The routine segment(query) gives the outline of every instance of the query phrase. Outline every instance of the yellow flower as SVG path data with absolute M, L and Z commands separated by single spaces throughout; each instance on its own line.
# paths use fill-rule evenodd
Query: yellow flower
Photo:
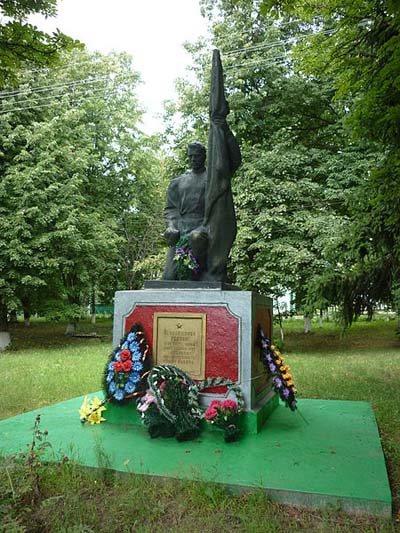
M 100 409 L 102 409 L 101 406 L 98 410 L 94 411 L 89 415 L 87 419 L 92 425 L 94 424 L 98 424 L 105 420 L 106 419 L 101 416 L 101 412 Z
M 274 350 L 276 349 L 275 345 L 271 345 L 271 349 Z
M 289 380 L 286 382 L 286 386 L 288 387 L 292 387 L 294 384 L 295 383 L 291 380 Z M 296 392 L 297 392 L 295 389 L 293 390 Z
M 106 408 L 103 404 L 103 401 L 96 397 L 89 401 L 88 397 L 86 396 L 80 409 L 79 410 L 81 420 L 86 420 L 93 424 L 99 423 L 106 420 L 102 416 L 102 412 L 106 410 Z
M 275 360 L 275 363 L 279 365 L 282 363 L 282 359 L 279 358 Z
M 297 393 L 297 389 L 293 386 L 292 388 L 292 392 L 295 393 Z
M 278 356 L 282 355 L 280 354 L 282 353 L 278 350 L 275 350 L 275 354 Z
M 282 374 L 282 378 L 286 381 L 291 379 L 292 377 L 293 376 L 289 373 L 284 373 L 286 374 Z
M 287 365 L 284 365 L 280 366 L 280 371 L 284 373 L 288 371 L 289 370 L 289 366 Z
M 89 399 L 86 395 L 81 406 L 79 410 L 80 418 L 81 420 L 85 419 L 88 414 L 89 414 L 90 410 Z
M 92 399 L 92 401 L 91 408 L 94 409 L 101 408 L 101 410 L 106 410 L 106 409 L 103 404 L 103 401 L 101 400 L 97 397 L 96 397 Z

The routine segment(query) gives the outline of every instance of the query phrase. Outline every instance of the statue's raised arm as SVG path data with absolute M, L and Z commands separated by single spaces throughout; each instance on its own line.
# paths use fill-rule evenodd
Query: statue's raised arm
M 207 267 L 203 279 L 219 281 L 226 281 L 227 277 L 226 268 L 229 253 L 236 236 L 236 220 L 231 189 L 231 179 L 241 162 L 241 156 L 238 144 L 227 123 L 226 118 L 229 113 L 229 106 L 225 96 L 222 66 L 219 51 L 214 49 L 213 56 L 211 78 L 210 101 L 210 125 L 208 143 L 207 188 L 205 202 L 205 213 L 203 225 L 207 228 L 208 234 Z

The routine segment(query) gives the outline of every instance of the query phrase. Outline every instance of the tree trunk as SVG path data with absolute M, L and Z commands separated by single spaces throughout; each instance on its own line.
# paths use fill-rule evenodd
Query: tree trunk
M 311 333 L 311 317 L 307 315 L 304 315 L 304 331 L 306 334 Z
M 278 319 L 280 331 L 280 335 L 281 341 L 282 343 L 284 340 L 284 334 L 282 316 L 280 310 L 279 301 L 277 297 L 276 302 L 276 308 L 278 312 Z
M 0 300 L 0 331 L 8 331 L 8 317 L 7 319 L 8 314 L 8 310 L 6 305 Z
M 4 303 L 0 301 L 0 351 L 5 350 L 9 345 L 11 340 L 9 331 L 8 330 L 8 322 L 7 317 L 8 311 L 7 307 Z
M 90 305 L 91 311 L 91 323 L 94 325 L 96 322 L 96 302 L 95 285 L 93 284 L 92 288 L 91 297 L 91 301 Z
M 66 328 L 65 335 L 68 336 L 72 336 L 75 334 L 76 330 L 76 323 L 72 322 L 68 323 Z
M 30 321 L 31 315 L 29 311 L 25 310 L 24 311 L 24 323 L 25 327 L 30 327 Z

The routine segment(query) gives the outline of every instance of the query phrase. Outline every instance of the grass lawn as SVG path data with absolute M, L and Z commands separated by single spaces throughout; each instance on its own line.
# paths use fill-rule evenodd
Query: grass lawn
M 355 323 L 343 339 L 333 323 L 325 323 L 321 329 L 315 321 L 313 334 L 303 335 L 301 321 L 291 320 L 285 322 L 285 347 L 286 361 L 291 367 L 299 393 L 299 409 L 302 397 L 369 401 L 373 406 L 377 419 L 389 473 L 394 506 L 393 521 L 389 522 L 344 515 L 336 511 L 310 512 L 270 503 L 260 491 L 250 495 L 232 496 L 222 487 L 201 483 L 169 481 L 160 483 L 134 475 L 120 476 L 106 470 L 87 471 L 74 464 L 64 463 L 46 466 L 31 460 L 19 461 L 5 459 L 0 466 L 0 531 L 141 531 L 300 531 L 395 531 L 400 522 L 400 343 L 395 334 L 395 322 L 382 320 Z M 65 324 L 55 324 L 36 321 L 27 329 L 20 322 L 12 327 L 12 349 L 0 355 L 0 419 L 72 397 L 99 390 L 103 366 L 111 347 L 111 320 L 103 319 L 94 326 L 88 323 L 81 324 L 80 332 L 95 332 L 104 336 L 99 339 L 68 338 L 64 337 Z

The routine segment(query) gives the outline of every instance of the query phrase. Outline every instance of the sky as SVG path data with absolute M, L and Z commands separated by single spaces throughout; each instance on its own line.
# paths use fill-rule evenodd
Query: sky
M 112 0 L 58 0 L 58 16 L 47 19 L 40 16 L 31 17 L 29 21 L 49 33 L 57 29 L 68 35 L 83 42 L 91 52 L 97 50 L 103 53 L 114 51 L 128 53 L 133 56 L 133 66 L 141 75 L 143 83 L 138 90 L 138 98 L 147 111 L 143 124 L 144 131 L 150 134 L 161 130 L 162 126 L 160 116 L 162 112 L 162 101 L 175 97 L 174 80 L 185 74 L 185 69 L 192 59 L 182 46 L 185 41 L 192 42 L 207 33 L 206 22 L 201 16 L 198 0 Z

